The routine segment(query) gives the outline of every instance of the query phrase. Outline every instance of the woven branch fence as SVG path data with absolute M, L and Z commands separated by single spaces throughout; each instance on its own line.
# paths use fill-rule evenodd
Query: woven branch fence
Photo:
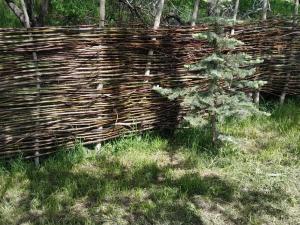
M 194 29 L 186 28 L 163 28 L 156 31 L 137 28 L 114 28 L 98 29 L 93 27 L 61 28 L 56 27 L 27 29 L 0 29 L 0 158 L 11 157 L 21 153 L 26 157 L 32 157 L 34 152 L 38 151 L 40 155 L 50 154 L 60 147 L 73 145 L 76 139 L 80 139 L 86 144 L 96 143 L 117 137 L 124 133 L 173 126 L 181 119 L 183 112 L 178 103 L 168 101 L 152 91 L 152 87 L 158 84 L 165 87 L 170 87 L 201 84 L 204 92 L 207 88 L 207 81 L 203 79 L 199 80 L 195 75 L 185 70 L 184 64 L 195 62 L 211 52 L 206 42 L 192 39 L 192 34 L 207 31 L 207 26 L 200 26 Z M 253 55 L 262 57 L 265 61 L 259 67 L 255 79 L 259 78 L 269 81 L 262 91 L 279 95 L 285 89 L 289 95 L 300 95 L 300 28 L 290 22 L 282 21 L 273 21 L 268 23 L 250 24 L 236 27 L 236 37 L 246 43 L 241 49 Z M 150 76 L 144 76 L 147 64 L 151 71 Z M 37 53 L 38 61 L 33 60 L 33 51 Z M 147 56 L 150 49 L 154 50 L 154 56 Z

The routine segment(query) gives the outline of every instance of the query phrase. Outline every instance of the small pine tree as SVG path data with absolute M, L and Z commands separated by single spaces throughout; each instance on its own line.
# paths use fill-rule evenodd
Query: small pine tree
M 182 104 L 188 107 L 189 111 L 185 118 L 191 126 L 197 126 L 210 125 L 212 135 L 212 143 L 215 146 L 220 137 L 218 134 L 218 123 L 223 121 L 229 117 L 245 117 L 256 114 L 265 113 L 261 112 L 248 96 L 243 91 L 245 88 L 258 89 L 266 83 L 264 81 L 248 79 L 256 72 L 254 66 L 262 61 L 258 59 L 254 60 L 250 55 L 243 53 L 237 53 L 233 51 L 239 46 L 244 44 L 242 42 L 233 38 L 222 36 L 222 32 L 220 26 L 216 26 L 217 32 L 209 32 L 205 34 L 200 33 L 193 37 L 207 40 L 214 50 L 212 54 L 197 63 L 185 66 L 191 71 L 195 71 L 199 79 L 203 78 L 208 80 L 208 91 L 204 92 L 199 86 L 188 87 L 184 88 L 168 89 L 157 86 L 152 88 L 164 96 L 167 96 L 170 100 L 174 100 L 178 98 L 182 99 Z

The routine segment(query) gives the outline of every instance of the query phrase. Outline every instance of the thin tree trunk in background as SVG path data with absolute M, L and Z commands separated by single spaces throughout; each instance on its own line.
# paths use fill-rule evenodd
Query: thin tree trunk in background
M 157 6 L 156 14 L 153 28 L 155 30 L 159 28 L 161 19 L 164 6 L 164 4 L 165 0 L 159 0 L 159 2 Z
M 280 97 L 280 104 L 283 105 L 285 101 L 285 99 L 288 89 L 290 77 L 290 75 L 292 74 L 288 73 L 286 79 L 286 83 L 283 89 L 282 93 Z
M 39 135 L 37 134 L 41 131 L 39 129 L 40 125 L 40 121 L 39 123 L 40 117 L 40 108 L 39 104 L 40 100 L 40 74 L 37 70 L 36 73 L 36 78 L 37 98 L 36 103 L 37 101 L 36 116 L 36 128 L 35 135 Z M 24 0 L 20 0 L 22 7 L 23 12 L 25 20 L 25 26 L 27 29 L 31 28 L 30 21 L 27 11 L 27 9 Z M 36 137 L 35 140 L 35 147 L 34 145 L 35 153 L 35 158 L 34 158 L 36 167 L 37 166 L 39 166 L 39 142 L 40 142 L 38 137 Z M 35 69 L 37 69 L 37 53 L 35 52 L 32 53 Z M 30 42 L 31 41 L 33 41 L 32 33 L 29 33 Z
M 285 101 L 286 96 L 289 88 L 289 85 L 291 73 L 289 71 L 288 75 L 287 73 L 286 82 L 282 91 L 280 98 L 280 105 L 283 105 Z M 295 4 L 294 19 L 293 25 L 294 27 L 297 22 L 298 11 L 299 5 L 299 0 L 295 0 Z M 291 57 L 289 61 L 292 61 Z M 292 52 L 291 55 L 293 55 Z
M 105 0 L 100 0 L 99 13 L 100 16 L 99 27 L 102 28 L 105 26 Z
M 263 21 L 266 21 L 267 19 L 268 4 L 268 0 L 263 0 L 262 18 Z M 259 105 L 260 99 L 260 90 L 256 90 L 254 96 L 254 103 L 258 105 Z
M 231 31 L 231 35 L 234 35 L 235 32 L 234 27 L 236 22 L 239 9 L 239 0 L 236 0 L 235 5 L 233 19 L 233 27 Z
M 43 0 L 41 3 L 41 4 L 38 20 L 38 24 L 36 25 L 41 26 L 45 26 L 46 18 L 46 17 L 48 14 L 49 4 L 49 0 Z
M 154 23 L 153 29 L 156 30 L 159 28 L 162 14 L 164 6 L 164 4 L 165 0 L 159 0 L 157 7 L 156 14 L 155 18 Z M 153 57 L 154 52 L 153 50 L 149 50 L 148 54 L 148 58 L 150 58 L 147 63 L 145 72 L 145 76 L 149 76 L 150 75 L 151 59 L 152 55 Z M 154 40 L 156 40 L 156 38 L 151 39 Z
M 191 19 L 191 25 L 193 28 L 196 24 L 196 23 L 198 16 L 200 1 L 201 0 L 195 0 L 194 5 L 194 7 Z
M 263 0 L 262 16 L 262 18 L 263 21 L 267 20 L 267 16 L 268 6 L 268 0 Z
M 29 16 L 27 10 L 26 5 L 24 1 L 25 0 L 20 0 L 23 12 L 24 18 L 24 20 L 25 24 L 24 24 L 26 28 L 30 28 L 31 27 L 30 22 Z
M 27 12 L 31 27 L 37 26 L 36 25 L 36 21 L 34 13 L 34 7 L 33 0 L 27 0 L 23 1 L 25 2 L 25 7 L 26 5 Z
M 26 26 L 26 22 L 25 17 L 23 10 L 19 8 L 13 0 L 6 0 L 4 1 L 8 4 L 7 5 L 16 16 L 18 18 L 22 25 Z M 25 6 L 25 3 L 24 4 Z
M 212 143 L 214 147 L 216 147 L 218 139 L 217 126 L 217 119 L 215 114 L 212 114 L 211 117 L 211 123 L 212 139 Z

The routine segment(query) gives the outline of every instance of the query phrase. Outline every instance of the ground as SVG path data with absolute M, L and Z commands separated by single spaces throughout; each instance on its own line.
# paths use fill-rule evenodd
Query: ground
M 281 107 L 272 107 L 272 115 L 268 117 L 261 116 L 241 121 L 231 120 L 221 126 L 221 131 L 234 137 L 235 143 L 225 143 L 217 150 L 212 150 L 207 131 L 198 129 L 179 129 L 172 138 L 164 138 L 154 133 L 125 137 L 105 144 L 99 154 L 88 152 L 79 144 L 70 153 L 62 152 L 46 159 L 38 169 L 34 167 L 33 163 L 15 159 L 0 166 L 0 224 L 144 224 L 178 225 L 183 224 L 214 224 L 219 225 L 262 224 L 295 225 L 300 224 L 300 104 L 293 101 Z

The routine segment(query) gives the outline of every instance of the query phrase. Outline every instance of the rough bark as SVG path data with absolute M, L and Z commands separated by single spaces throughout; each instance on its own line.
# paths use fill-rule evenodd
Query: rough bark
M 100 0 L 99 15 L 100 13 L 99 27 L 102 28 L 105 26 L 105 0 Z
M 191 25 L 193 28 L 196 24 L 197 19 L 199 10 L 200 0 L 195 0 L 194 5 L 194 7 L 191 19 Z

